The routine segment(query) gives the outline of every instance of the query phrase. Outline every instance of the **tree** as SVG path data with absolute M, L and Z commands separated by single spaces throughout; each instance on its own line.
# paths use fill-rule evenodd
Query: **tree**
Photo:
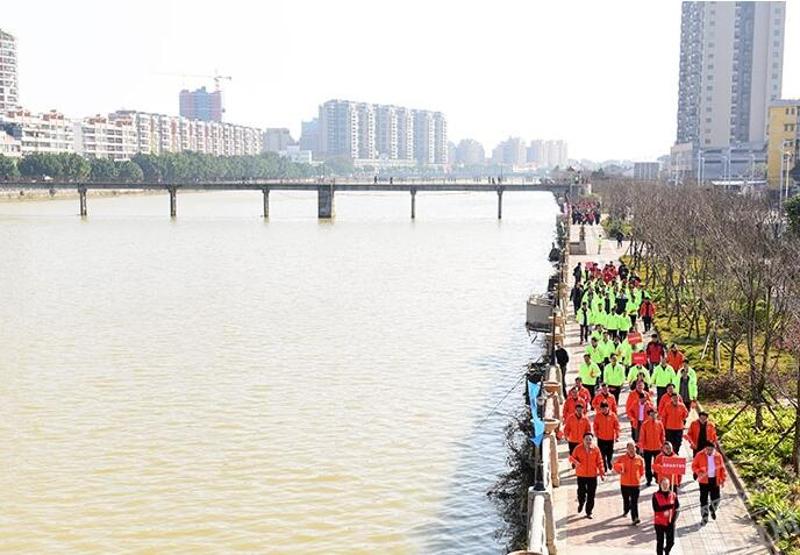
M 113 161 L 105 158 L 92 158 L 90 162 L 91 167 L 90 174 L 90 180 L 97 182 L 107 182 L 116 180 L 117 176 L 117 170 Z
M 784 208 L 788 221 L 790 231 L 796 235 L 800 235 L 800 195 L 796 195 L 784 203 Z
M 41 178 L 45 177 L 56 178 L 63 176 L 63 167 L 62 162 L 59 156 L 55 154 L 34 153 L 24 157 L 19 164 L 19 171 L 24 176 L 34 178 Z
M 91 170 L 91 166 L 88 160 L 78 154 L 72 153 L 61 153 L 58 156 L 62 166 L 62 173 L 61 177 L 71 180 L 79 181 L 87 179 Z
M 13 158 L 2 155 L 0 155 L 0 179 L 14 179 L 20 176 L 16 160 Z
M 142 169 L 135 163 L 129 160 L 116 162 L 117 179 L 122 182 L 132 182 L 137 183 L 144 180 L 144 175 Z
M 166 169 L 164 159 L 160 156 L 149 154 L 138 154 L 133 157 L 131 161 L 140 167 L 143 173 L 143 180 L 150 183 L 158 183 L 163 181 L 166 175 Z

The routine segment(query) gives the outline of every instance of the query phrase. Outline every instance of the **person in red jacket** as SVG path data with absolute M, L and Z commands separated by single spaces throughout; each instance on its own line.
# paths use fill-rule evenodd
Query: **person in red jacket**
M 569 459 L 575 468 L 578 484 L 578 513 L 582 512 L 585 504 L 587 518 L 591 519 L 595 501 L 595 496 L 598 479 L 604 480 L 605 474 L 601 453 L 593 443 L 593 436 L 590 432 L 584 436 L 583 443 L 577 446 Z
M 645 298 L 642 302 L 639 309 L 639 314 L 642 318 L 644 325 L 644 331 L 645 333 L 649 332 L 652 326 L 652 322 L 656 311 L 656 306 L 649 298 Z
M 688 417 L 688 410 L 683 403 L 679 395 L 673 392 L 669 402 L 664 407 L 663 412 L 658 413 L 665 428 L 666 439 L 672 444 L 675 453 L 679 453 L 684 432 L 686 418 Z
M 674 389 L 675 385 L 671 383 L 666 386 L 665 393 L 660 397 L 662 398 L 658 401 L 657 410 L 658 414 L 661 416 L 665 408 L 671 401 L 671 396 L 675 393 Z M 682 398 L 679 397 L 682 403 Z
M 715 445 L 708 443 L 704 450 L 698 453 L 693 460 L 692 469 L 697 476 L 700 490 L 701 525 L 707 524 L 709 512 L 712 519 L 716 519 L 716 512 L 720 502 L 720 490 L 724 485 L 726 478 L 726 472 L 723 459 L 720 453 L 715 451 Z
M 650 393 L 644 389 L 644 383 L 638 382 L 635 390 L 629 393 L 626 403 L 626 414 L 631 424 L 632 439 L 636 442 L 639 437 L 639 430 L 643 422 L 646 420 L 649 410 L 653 408 Z
M 653 469 L 656 475 L 656 480 L 658 484 L 665 478 L 669 480 L 673 490 L 677 493 L 678 488 L 682 482 L 683 474 L 671 472 L 668 473 L 663 466 L 666 458 L 673 457 L 677 455 L 673 450 L 672 445 L 669 441 L 666 441 L 663 446 L 660 454 L 655 459 L 653 463 Z
M 654 333 L 652 336 L 645 349 L 648 363 L 648 368 L 651 372 L 654 366 L 658 364 L 666 354 L 665 347 L 659 340 L 658 335 Z
M 659 483 L 659 490 L 653 494 L 652 501 L 654 516 L 654 525 L 656 533 L 656 545 L 657 555 L 669 555 L 674 544 L 674 538 L 675 524 L 678 514 L 678 510 L 680 506 L 677 494 L 671 490 L 669 480 L 665 479 Z
M 575 408 L 575 413 L 570 415 L 564 423 L 563 432 L 568 443 L 570 455 L 575 449 L 582 441 L 585 435 L 592 432 L 591 424 L 588 417 L 583 414 L 583 404 L 577 404 Z
M 619 421 L 616 413 L 611 412 L 609 404 L 605 402 L 601 402 L 595 414 L 593 426 L 597 439 L 598 447 L 602 453 L 605 470 L 607 471 L 611 468 L 615 441 L 619 438 L 620 428 Z M 614 396 L 611 396 L 612 401 Z
M 633 525 L 639 525 L 638 501 L 639 497 L 641 480 L 644 474 L 644 459 L 636 453 L 636 446 L 634 442 L 629 441 L 626 446 L 626 453 L 614 460 L 613 467 L 614 471 L 620 474 L 621 493 L 623 498 L 623 516 L 626 516 L 630 511 Z
M 657 420 L 657 415 L 655 410 L 651 407 L 648 413 L 648 419 L 642 423 L 639 435 L 638 446 L 644 457 L 645 465 L 645 471 L 647 486 L 651 486 L 653 477 L 652 464 L 653 459 L 660 453 L 665 440 L 665 433 L 663 424 Z
M 578 390 L 579 397 L 587 413 L 588 413 L 591 403 L 592 397 L 590 391 L 587 387 L 583 385 L 582 379 L 576 376 L 574 388 Z
M 600 404 L 604 402 L 608 404 L 610 412 L 617 414 L 617 403 L 614 395 L 610 392 L 608 384 L 601 382 L 599 390 L 592 401 L 592 406 L 596 412 L 599 411 Z
M 676 373 L 679 372 L 683 364 L 685 357 L 681 351 L 680 351 L 675 343 L 672 343 L 669 350 L 666 355 L 666 363 L 671 366 Z
M 562 410 L 562 421 L 565 422 L 571 414 L 574 414 L 575 408 L 578 404 L 584 404 L 584 401 L 581 400 L 578 394 L 578 390 L 574 387 L 570 389 Z

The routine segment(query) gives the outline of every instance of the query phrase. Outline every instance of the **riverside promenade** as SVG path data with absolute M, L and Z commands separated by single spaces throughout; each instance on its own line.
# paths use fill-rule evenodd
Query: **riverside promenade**
M 622 517 L 622 502 L 618 475 L 611 473 L 598 486 L 593 520 L 577 514 L 577 489 L 574 473 L 568 461 L 567 443 L 560 443 L 558 448 L 560 487 L 554 489 L 554 509 L 557 534 L 556 543 L 558 554 L 574 554 L 610 555 L 615 554 L 642 555 L 655 553 L 655 537 L 651 498 L 656 489 L 655 481 L 649 489 L 643 486 L 639 499 L 640 525 L 632 526 L 630 517 Z M 679 491 L 681 510 L 676 525 L 674 555 L 721 555 L 726 554 L 759 555 L 772 553 L 749 515 L 731 477 L 727 480 L 722 491 L 722 497 L 716 520 L 709 520 L 707 525 L 701 526 L 698 483 L 691 476 L 691 451 L 684 440 L 680 454 L 687 459 L 687 474 Z M 627 242 L 618 250 L 616 240 L 600 240 L 600 226 L 586 226 L 587 255 L 569 255 L 569 288 L 573 285 L 572 267 L 579 263 L 617 261 L 624 253 L 628 246 Z M 567 385 L 574 382 L 584 349 L 579 343 L 579 329 L 570 303 L 567 316 L 565 343 L 570 359 L 567 375 Z M 621 429 L 620 439 L 616 444 L 615 457 L 624 453 L 625 445 L 630 438 L 630 424 L 625 414 L 625 403 L 628 393 L 627 388 L 621 393 L 618 413 Z M 570 238 L 577 241 L 579 226 L 571 225 Z M 689 423 L 698 416 L 693 409 L 689 416 Z M 602 242 L 602 249 L 598 255 L 598 242 Z

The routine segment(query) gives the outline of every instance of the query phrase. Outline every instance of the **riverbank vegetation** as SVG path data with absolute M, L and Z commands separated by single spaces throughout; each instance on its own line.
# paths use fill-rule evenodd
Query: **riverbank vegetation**
M 735 463 L 751 492 L 750 509 L 788 553 L 800 553 L 797 536 L 800 531 L 800 363 L 800 231 L 789 218 L 789 225 L 784 227 L 781 213 L 764 199 L 692 187 L 666 187 L 619 183 L 606 185 L 601 192 L 610 227 L 628 226 L 631 243 L 628 255 L 631 266 L 652 293 L 657 307 L 656 324 L 663 341 L 678 343 L 698 373 L 700 401 L 710 407 L 722 432 L 721 445 Z
M 335 160 L 316 167 L 309 164 L 292 163 L 289 159 L 272 152 L 249 156 L 218 156 L 189 152 L 177 153 L 166 153 L 158 155 L 137 154 L 130 160 L 116 162 L 99 158 L 86 158 L 74 153 L 36 153 L 17 159 L 0 155 L 0 179 L 12 180 L 21 178 L 34 179 L 48 178 L 71 181 L 122 182 L 139 182 L 156 183 L 285 178 L 305 178 L 323 175 L 337 175 L 352 170 L 352 165 L 344 166 Z

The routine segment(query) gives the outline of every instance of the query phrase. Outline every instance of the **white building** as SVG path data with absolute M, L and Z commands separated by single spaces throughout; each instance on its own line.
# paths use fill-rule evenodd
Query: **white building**
M 633 168 L 633 179 L 640 181 L 655 181 L 659 178 L 660 164 L 657 162 L 635 162 Z
M 49 153 L 74 152 L 74 134 L 73 123 L 62 114 L 56 111 L 52 111 L 40 114 L 35 114 L 25 110 L 15 109 L 0 115 L 0 128 L 20 144 L 19 152 L 23 156 L 34 153 Z
M 0 29 L 0 113 L 17 109 L 19 105 L 18 94 L 18 81 L 17 66 L 16 43 L 15 38 L 10 34 Z
M 99 115 L 74 122 L 73 127 L 74 151 L 87 157 L 104 158 L 116 161 L 131 159 L 138 151 L 138 143 L 137 130 L 132 117 L 125 117 L 103 116 Z
M 781 96 L 786 2 L 779 1 L 761 2 L 739 2 L 683 2 L 682 9 L 677 144 L 690 143 L 695 148 L 727 148 L 735 144 L 765 142 L 769 102 Z
M 295 144 L 295 143 L 288 128 L 266 128 L 263 133 L 263 148 L 264 152 L 280 152 L 286 150 L 289 145 Z

